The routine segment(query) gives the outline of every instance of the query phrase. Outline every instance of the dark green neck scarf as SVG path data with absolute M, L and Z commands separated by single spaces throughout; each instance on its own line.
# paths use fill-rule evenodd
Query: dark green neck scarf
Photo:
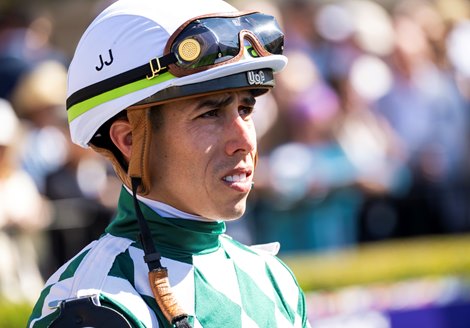
M 192 263 L 192 256 L 196 254 L 205 254 L 215 251 L 220 245 L 218 238 L 220 234 L 225 232 L 225 222 L 204 222 L 184 219 L 172 218 L 163 218 L 150 208 L 141 202 L 139 202 L 143 214 L 148 223 L 156 247 L 162 256 L 187 263 Z M 122 188 L 119 200 L 116 217 L 106 229 L 106 232 L 116 236 L 128 238 L 136 241 L 140 248 L 139 229 L 133 203 L 132 195 L 124 188 Z

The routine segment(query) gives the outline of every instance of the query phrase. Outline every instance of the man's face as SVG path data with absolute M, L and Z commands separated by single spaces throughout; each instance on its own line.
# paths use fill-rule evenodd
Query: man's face
M 166 104 L 162 107 L 163 124 L 155 131 L 152 141 L 150 161 L 152 189 L 148 197 L 168 204 L 183 211 L 215 220 L 219 219 L 226 220 L 238 218 L 245 212 L 246 200 L 251 188 L 256 150 L 256 135 L 251 115 L 256 101 L 249 91 L 238 92 L 222 93 L 185 100 L 177 101 Z

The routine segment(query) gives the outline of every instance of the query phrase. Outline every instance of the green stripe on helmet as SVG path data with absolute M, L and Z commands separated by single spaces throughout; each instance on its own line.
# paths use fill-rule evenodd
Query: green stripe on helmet
M 175 76 L 168 72 L 167 72 L 150 79 L 146 78 L 114 89 L 101 94 L 74 105 L 67 110 L 69 123 L 81 115 L 93 108 L 107 102 L 129 94 L 146 88 L 169 80 L 175 78 Z

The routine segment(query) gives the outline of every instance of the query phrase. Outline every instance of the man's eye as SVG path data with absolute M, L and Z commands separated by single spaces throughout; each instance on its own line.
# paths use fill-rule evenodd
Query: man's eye
M 205 118 L 214 117 L 218 117 L 219 111 L 218 109 L 214 109 L 209 111 L 208 111 L 204 113 L 201 115 L 200 116 L 200 117 Z
M 240 107 L 239 112 L 240 116 L 244 117 L 248 116 L 253 113 L 254 109 L 253 107 Z

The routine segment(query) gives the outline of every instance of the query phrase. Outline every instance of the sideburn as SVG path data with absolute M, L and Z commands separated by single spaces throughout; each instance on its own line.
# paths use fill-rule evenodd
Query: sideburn
M 161 109 L 162 109 L 163 105 L 161 103 L 160 105 L 152 106 L 148 112 L 149 117 L 148 117 L 150 122 L 152 126 L 152 131 L 156 131 L 162 127 L 164 123 L 164 116 Z

